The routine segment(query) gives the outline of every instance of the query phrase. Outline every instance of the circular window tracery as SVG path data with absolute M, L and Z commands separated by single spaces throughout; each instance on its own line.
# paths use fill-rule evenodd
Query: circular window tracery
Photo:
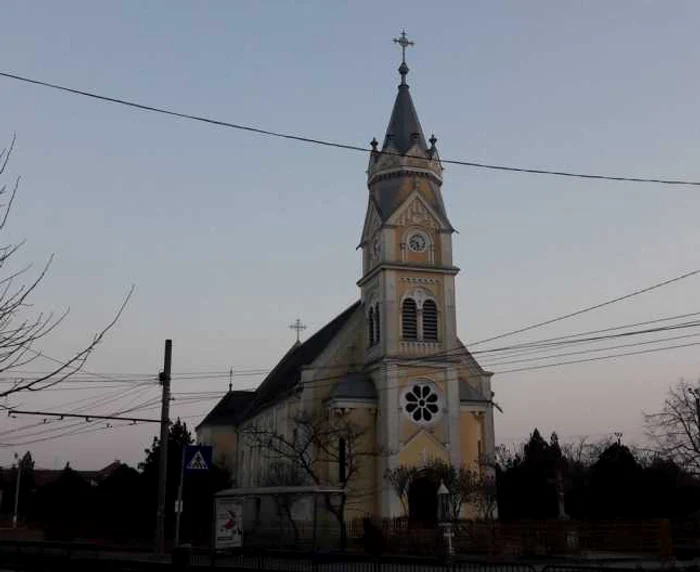
M 438 419 L 442 407 L 441 400 L 441 396 L 436 386 L 431 382 L 417 382 L 408 386 L 403 394 L 403 408 L 406 415 L 414 423 L 427 425 L 433 423 Z

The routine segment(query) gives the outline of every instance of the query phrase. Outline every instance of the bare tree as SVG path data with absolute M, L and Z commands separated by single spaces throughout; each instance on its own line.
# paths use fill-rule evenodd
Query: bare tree
M 432 473 L 435 481 L 444 483 L 449 492 L 448 499 L 452 519 L 456 520 L 459 519 L 461 510 L 464 504 L 473 500 L 475 496 L 479 491 L 478 484 L 478 474 L 463 465 L 457 466 L 451 464 L 444 461 L 435 459 L 430 462 L 423 470 L 423 472 Z
M 476 496 L 481 492 L 482 488 L 479 475 L 465 466 L 455 466 L 445 461 L 438 459 L 433 459 L 422 466 L 400 466 L 385 473 L 384 478 L 394 489 L 402 504 L 405 514 L 408 515 L 408 491 L 413 481 L 420 478 L 426 478 L 434 483 L 436 489 L 443 482 L 449 491 L 448 495 L 450 515 L 455 520 L 459 518 L 462 507 L 465 503 L 476 500 Z
M 251 445 L 260 447 L 266 456 L 266 461 L 271 468 L 276 463 L 280 463 L 297 478 L 301 476 L 304 484 L 312 484 L 318 486 L 329 486 L 345 489 L 359 471 L 363 458 L 372 454 L 370 450 L 363 450 L 361 441 L 367 430 L 350 420 L 347 414 L 328 411 L 320 411 L 313 414 L 303 412 L 294 416 L 291 422 L 293 429 L 291 438 L 284 432 L 253 426 L 244 429 L 243 434 Z M 341 535 L 341 545 L 346 546 L 347 536 L 345 521 L 346 494 L 342 494 L 336 504 L 328 494 L 323 496 L 324 506 L 337 520 Z
M 682 379 L 676 385 L 669 388 L 663 407 L 658 413 L 644 414 L 645 425 L 649 436 L 654 445 L 654 452 L 661 457 L 674 460 L 678 465 L 691 472 L 700 473 L 700 408 L 698 404 L 700 394 L 696 388 Z
M 402 465 L 392 470 L 387 470 L 384 476 L 385 480 L 390 484 L 400 501 L 404 512 L 404 516 L 409 516 L 408 494 L 411 483 L 416 476 L 417 469 L 414 467 L 409 467 Z
M 498 505 L 497 490 L 497 482 L 495 476 L 482 474 L 478 476 L 474 484 L 475 492 L 472 498 L 476 507 L 479 518 L 487 522 L 492 522 L 496 519 Z
M 287 462 L 283 461 L 275 461 L 270 464 L 266 477 L 264 480 L 264 485 L 270 487 L 290 487 L 303 486 L 307 481 L 305 475 L 299 471 L 298 467 Z M 299 528 L 297 523 L 294 518 L 293 513 L 294 507 L 300 499 L 298 495 L 291 493 L 282 493 L 274 497 L 274 501 L 279 515 L 284 514 L 291 526 L 294 534 L 295 543 L 298 544 L 300 539 Z
M 45 355 L 34 346 L 51 334 L 67 316 L 68 310 L 57 316 L 52 313 L 28 316 L 29 298 L 46 276 L 53 259 L 52 254 L 37 276 L 26 280 L 31 265 L 14 272 L 6 270 L 9 262 L 24 243 L 0 245 L 0 373 L 10 374 L 17 369 L 43 357 L 56 364 L 47 373 L 32 377 L 15 376 L 8 388 L 0 390 L 0 398 L 24 391 L 30 392 L 39 391 L 58 384 L 80 371 L 89 356 L 120 317 L 133 291 L 133 286 L 111 321 L 93 337 L 87 345 L 65 360 L 56 360 Z M 12 183 L 0 185 L 0 197 L 6 200 L 0 207 L 0 231 L 4 230 L 19 187 L 20 177 L 16 177 Z M 9 160 L 15 145 L 16 137 L 12 138 L 10 145 L 0 151 L 0 177 L 5 176 Z

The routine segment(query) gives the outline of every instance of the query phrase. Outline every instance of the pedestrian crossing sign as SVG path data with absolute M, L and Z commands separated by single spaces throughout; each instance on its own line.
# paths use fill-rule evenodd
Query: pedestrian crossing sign
M 185 451 L 184 466 L 185 470 L 195 472 L 204 471 L 208 471 L 212 464 L 212 447 L 208 446 L 195 445 L 193 446 L 187 446 Z

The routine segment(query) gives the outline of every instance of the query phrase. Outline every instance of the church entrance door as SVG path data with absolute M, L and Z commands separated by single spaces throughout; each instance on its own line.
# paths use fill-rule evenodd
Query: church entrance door
M 409 520 L 413 523 L 419 525 L 434 525 L 437 521 L 438 502 L 437 495 L 437 485 L 427 478 L 422 477 L 414 480 L 411 484 L 408 491 L 409 511 Z

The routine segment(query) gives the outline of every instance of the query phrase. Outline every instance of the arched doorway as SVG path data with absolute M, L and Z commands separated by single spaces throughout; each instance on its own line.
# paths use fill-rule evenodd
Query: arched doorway
M 437 520 L 438 503 L 437 494 L 437 486 L 429 479 L 425 477 L 421 477 L 414 480 L 411 484 L 408 491 L 409 513 L 409 520 L 415 523 L 426 524 L 434 524 Z

